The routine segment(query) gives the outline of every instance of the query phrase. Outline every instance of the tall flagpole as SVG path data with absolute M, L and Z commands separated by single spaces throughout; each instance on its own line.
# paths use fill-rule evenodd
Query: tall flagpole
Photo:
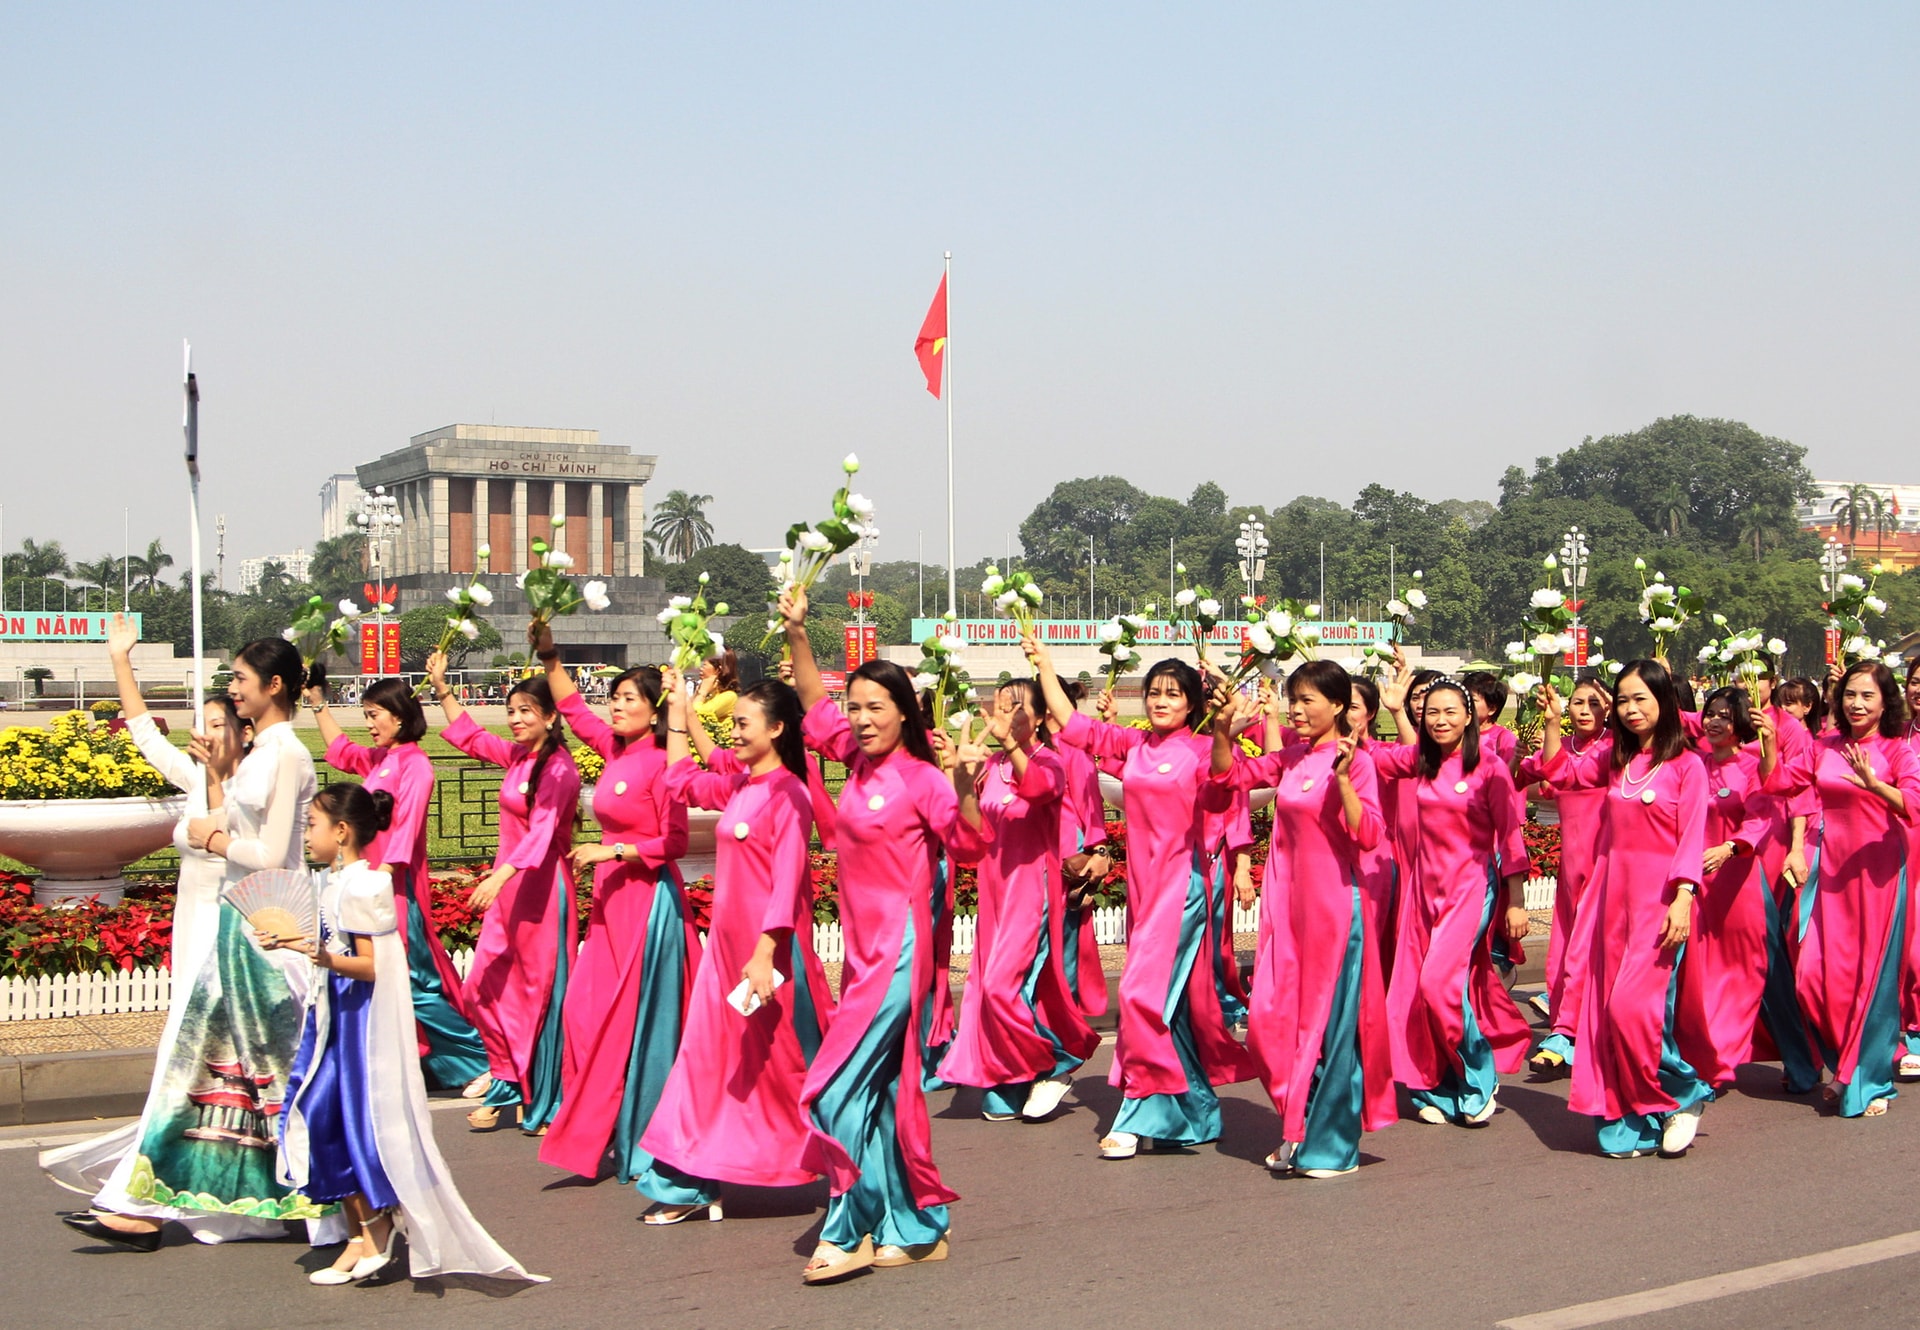
M 957 612 L 957 569 L 955 561 L 955 525 L 952 380 L 951 367 L 952 349 L 951 322 L 951 251 L 946 251 L 944 258 L 943 286 L 947 294 L 947 309 L 946 338 L 941 359 L 945 380 L 947 439 L 946 467 L 947 471 L 948 565 L 948 611 Z
M 204 675 L 204 627 L 203 623 L 201 526 L 199 509 L 198 420 L 199 395 L 196 378 L 191 367 L 191 346 L 184 341 L 184 404 L 183 425 L 186 463 L 190 481 L 189 490 L 191 602 L 194 695 L 193 702 L 195 731 L 205 733 L 204 713 L 206 682 Z

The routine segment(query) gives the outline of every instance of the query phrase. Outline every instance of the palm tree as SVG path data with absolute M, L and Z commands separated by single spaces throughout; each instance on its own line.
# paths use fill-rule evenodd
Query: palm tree
M 11 557 L 14 561 L 14 576 L 24 579 L 48 579 L 60 576 L 69 571 L 69 562 L 59 541 L 52 541 L 41 544 L 29 538 L 22 541 L 20 551 Z
M 1830 510 L 1847 529 L 1849 547 L 1855 545 L 1860 528 L 1874 525 L 1877 514 L 1883 515 L 1887 506 L 1885 498 L 1867 484 L 1856 483 L 1844 487 L 1840 497 L 1833 500 Z
M 121 572 L 120 560 L 116 557 L 109 555 L 92 562 L 74 562 L 71 571 L 84 588 L 98 587 L 102 591 L 104 608 L 109 590 L 113 582 L 120 580 Z M 83 593 L 83 609 L 87 599 Z
M 1776 540 L 1776 525 L 1768 508 L 1755 504 L 1743 510 L 1738 518 L 1738 540 L 1751 541 L 1756 564 L 1761 559 L 1763 544 Z
M 1890 527 L 1898 526 L 1893 516 L 1893 505 L 1889 494 L 1872 490 L 1873 499 L 1870 509 L 1870 523 L 1876 534 L 1876 553 L 1882 552 L 1884 545 L 1884 537 Z
M 270 559 L 263 564 L 258 582 L 255 588 L 255 594 L 264 599 L 270 599 L 293 585 L 293 580 L 282 561 Z
M 1686 520 L 1690 510 L 1690 499 L 1686 489 L 1679 485 L 1671 485 L 1658 498 L 1657 504 L 1670 536 L 1677 537 L 1686 524 Z
M 137 554 L 130 556 L 127 562 L 134 581 L 148 592 L 156 591 L 160 574 L 175 563 L 173 557 L 165 552 L 159 539 L 150 540 L 144 555 Z
M 713 544 L 713 533 L 704 511 L 705 506 L 713 501 L 713 495 L 692 494 L 677 489 L 669 492 L 659 504 L 648 529 L 660 537 L 663 549 L 679 561 L 684 562 L 699 550 Z

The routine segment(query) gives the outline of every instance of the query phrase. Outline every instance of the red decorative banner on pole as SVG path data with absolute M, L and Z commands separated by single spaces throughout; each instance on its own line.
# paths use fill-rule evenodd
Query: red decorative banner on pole
M 1590 629 L 1581 625 L 1574 630 L 1575 647 L 1573 651 L 1563 654 L 1562 663 L 1575 669 L 1587 667 L 1589 660 Z
M 383 618 L 377 621 L 370 619 L 361 622 L 361 651 L 360 674 L 381 676 L 398 674 L 400 669 L 401 624 L 395 620 Z
M 877 624 L 848 624 L 844 626 L 843 635 L 847 670 L 852 671 L 868 661 L 878 659 Z
M 1830 666 L 1840 660 L 1842 641 L 1842 632 L 1839 628 L 1829 627 L 1825 632 L 1825 663 Z

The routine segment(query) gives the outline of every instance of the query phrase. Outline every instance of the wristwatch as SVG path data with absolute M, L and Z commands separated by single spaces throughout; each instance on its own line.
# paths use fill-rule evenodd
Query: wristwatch
M 626 861 L 629 849 L 628 845 L 624 843 L 615 843 L 613 847 L 615 860 L 623 862 Z

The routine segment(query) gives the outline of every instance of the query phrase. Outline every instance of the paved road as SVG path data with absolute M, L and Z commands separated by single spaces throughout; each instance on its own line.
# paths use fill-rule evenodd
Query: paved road
M 1337 1181 L 1272 1180 L 1256 1163 L 1275 1142 L 1271 1106 L 1249 1085 L 1229 1090 L 1220 1145 L 1112 1164 L 1095 1157 L 1099 1126 L 1115 1103 L 1101 1073 L 1081 1078 L 1062 1116 L 1047 1124 L 985 1124 L 970 1092 L 934 1096 L 936 1158 L 965 1200 L 955 1207 L 954 1259 L 942 1266 L 870 1273 L 835 1288 L 803 1288 L 797 1274 L 817 1230 L 821 1189 L 732 1195 L 726 1223 L 643 1229 L 636 1194 L 615 1184 L 582 1185 L 538 1164 L 532 1142 L 515 1134 L 469 1135 L 456 1112 L 436 1113 L 442 1145 L 474 1210 L 511 1251 L 555 1282 L 510 1294 L 431 1284 L 314 1290 L 301 1277 L 319 1258 L 294 1242 L 207 1249 L 176 1241 L 155 1256 L 88 1247 L 51 1218 L 74 1199 L 38 1176 L 26 1139 L 74 1132 L 74 1126 L 0 1132 L 0 1322 L 15 1330 L 48 1326 L 287 1327 L 346 1324 L 462 1327 L 663 1323 L 745 1330 L 776 1326 L 1165 1326 L 1186 1323 L 1350 1327 L 1548 1327 L 1536 1314 L 1919 1230 L 1920 1106 L 1912 1095 L 1879 1122 L 1843 1122 L 1777 1093 L 1777 1071 L 1752 1067 L 1734 1095 L 1709 1109 L 1696 1150 L 1684 1161 L 1608 1161 L 1593 1155 L 1588 1124 L 1565 1111 L 1565 1082 L 1508 1081 L 1497 1118 L 1480 1132 L 1406 1122 L 1368 1138 L 1361 1172 Z M 1920 1261 L 1907 1255 L 1706 1301 L 1621 1322 L 1631 1327 L 1803 1325 L 1857 1316 L 1888 1324 L 1920 1324 L 1912 1286 Z

